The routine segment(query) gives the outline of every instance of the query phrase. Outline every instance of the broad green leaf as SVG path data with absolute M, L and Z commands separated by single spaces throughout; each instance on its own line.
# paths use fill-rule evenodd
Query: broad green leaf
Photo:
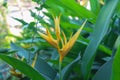
M 65 67 L 62 69 L 62 80 L 67 80 L 68 77 L 70 72 L 73 67 L 80 59 L 80 55 L 78 55 L 78 57 Z
M 110 59 L 109 61 L 102 65 L 102 67 L 97 71 L 92 80 L 110 80 L 112 71 L 112 67 L 113 59 Z
M 80 5 L 79 6 L 79 2 L 78 4 L 75 0 L 68 1 L 70 0 L 47 0 L 46 3 L 46 4 L 49 8 L 48 7 L 49 12 L 52 12 L 52 14 L 57 14 L 57 15 L 61 13 L 67 15 L 71 15 L 76 17 L 77 16 L 80 18 L 86 18 L 90 20 L 91 22 L 95 22 L 96 20 L 96 15 L 90 11 L 88 10 L 84 7 Z
M 43 60 L 39 57 L 38 57 L 35 65 L 35 69 L 40 73 L 48 80 L 54 80 L 57 74 L 57 72 L 49 65 Z
M 111 0 L 107 2 L 102 8 L 98 16 L 94 29 L 92 36 L 92 37 L 88 46 L 85 51 L 84 55 L 83 55 L 81 67 L 82 73 L 84 77 L 84 80 L 88 80 L 91 69 L 92 63 L 93 63 L 96 51 L 99 45 L 106 33 L 108 29 L 112 15 L 116 7 L 119 0 Z
M 0 54 L 0 58 L 12 66 L 16 69 L 17 69 L 27 76 L 33 80 L 46 80 L 40 75 L 42 74 L 40 74 L 34 69 L 29 65 L 19 60 L 12 57 Z
M 111 80 L 120 80 L 120 44 L 119 46 L 116 53 L 114 57 L 112 69 L 112 76 Z

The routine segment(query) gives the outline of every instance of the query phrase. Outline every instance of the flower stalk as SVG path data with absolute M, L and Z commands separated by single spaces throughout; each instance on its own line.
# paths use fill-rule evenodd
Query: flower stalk
M 62 62 L 63 61 L 59 60 L 59 80 L 62 80 L 62 69 L 61 71 Z M 60 58 L 59 57 L 59 59 L 60 59 Z

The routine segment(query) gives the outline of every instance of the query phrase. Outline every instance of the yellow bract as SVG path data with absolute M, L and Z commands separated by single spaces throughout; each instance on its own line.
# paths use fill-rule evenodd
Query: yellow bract
M 55 27 L 56 34 L 57 36 L 56 35 L 58 42 L 60 39 L 60 24 L 59 26 L 60 22 L 60 16 L 55 18 L 54 17 Z
M 51 35 L 48 29 L 46 29 L 47 34 L 44 34 L 40 32 L 38 32 L 42 38 L 43 38 L 54 47 L 57 48 L 58 47 L 57 42 L 58 41 L 54 39 Z
M 64 57 L 65 57 L 72 47 L 77 39 L 84 26 L 86 22 L 87 21 L 85 21 L 78 31 L 67 41 L 66 35 L 65 35 L 63 31 L 62 30 L 63 39 L 61 38 L 60 29 L 60 16 L 55 18 L 54 17 L 55 28 L 56 34 L 56 38 L 58 39 L 54 39 L 47 28 L 46 29 L 46 34 L 44 34 L 40 32 L 39 31 L 40 36 L 44 39 L 50 44 L 58 50 L 60 57 L 60 61 L 61 63 Z M 62 47 L 60 49 L 59 43 L 62 43 Z

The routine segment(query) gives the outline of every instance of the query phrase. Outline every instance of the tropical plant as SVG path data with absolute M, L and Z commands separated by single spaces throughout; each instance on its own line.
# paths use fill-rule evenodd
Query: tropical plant
M 36 13 L 31 10 L 31 15 L 35 20 L 35 21 L 28 23 L 20 19 L 14 18 L 15 19 L 23 24 L 23 28 L 22 37 L 16 37 L 17 41 L 13 43 L 12 41 L 10 45 L 11 46 L 10 50 L 4 54 L 0 54 L 0 58 L 5 61 L 13 67 L 11 70 L 11 74 L 21 79 L 25 78 L 34 80 L 118 80 L 120 79 L 119 75 L 120 75 L 119 63 L 120 45 L 120 1 L 118 0 L 88 0 L 82 6 L 78 0 L 32 0 L 38 4 L 38 7 L 34 8 L 39 12 L 37 13 Z M 85 8 L 90 2 L 90 9 Z M 43 16 L 39 15 L 41 13 L 45 14 Z

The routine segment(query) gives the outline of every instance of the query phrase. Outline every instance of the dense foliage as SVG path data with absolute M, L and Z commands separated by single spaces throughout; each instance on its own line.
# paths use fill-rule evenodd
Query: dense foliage
M 22 27 L 23 31 L 21 34 L 23 36 L 19 37 L 20 36 L 16 37 L 15 36 L 16 40 L 15 42 L 11 42 L 10 46 L 11 48 L 4 51 L 0 53 L 0 58 L 12 66 L 11 73 L 13 75 L 21 79 L 44 80 L 120 80 L 120 76 L 119 78 L 120 72 L 119 66 L 120 56 L 120 1 L 118 0 L 89 0 L 90 5 L 90 9 L 86 9 L 87 3 L 82 5 L 79 4 L 79 0 L 33 0 L 33 2 L 36 2 L 38 6 L 34 8 L 38 11 L 36 12 L 35 12 L 31 10 L 31 15 L 34 19 L 35 21 L 28 23 L 23 20 L 17 18 L 13 18 L 16 20 L 22 23 Z M 63 60 L 59 61 L 59 57 L 61 58 L 62 55 L 62 59 Z M 41 13 L 44 15 L 39 15 Z M 80 28 L 82 30 L 79 32 Z M 103 1 L 102 3 L 99 1 Z

